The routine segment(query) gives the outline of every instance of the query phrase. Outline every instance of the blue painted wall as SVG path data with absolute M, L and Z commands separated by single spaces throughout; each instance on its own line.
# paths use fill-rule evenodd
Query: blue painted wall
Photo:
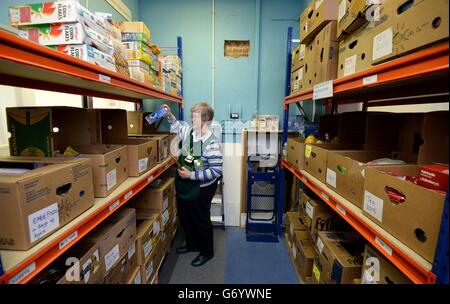
M 217 120 L 228 119 L 228 104 L 242 104 L 243 119 L 251 119 L 254 110 L 259 104 L 259 114 L 272 114 L 282 116 L 283 109 L 282 104 L 284 92 L 287 28 L 292 25 L 295 37 L 299 36 L 299 15 L 309 1 L 293 0 L 276 1 L 270 0 L 216 0 L 215 30 L 215 107 Z M 192 0 L 188 1 L 178 0 L 148 0 L 139 2 L 140 19 L 147 23 L 152 33 L 152 40 L 160 46 L 176 46 L 176 36 L 183 36 L 184 92 L 185 114 L 195 102 L 204 101 L 211 103 L 211 59 L 212 55 L 211 38 L 211 0 Z M 234 59 L 224 57 L 224 40 L 250 40 L 250 56 Z M 153 108 L 154 104 L 146 103 L 145 108 L 149 110 Z

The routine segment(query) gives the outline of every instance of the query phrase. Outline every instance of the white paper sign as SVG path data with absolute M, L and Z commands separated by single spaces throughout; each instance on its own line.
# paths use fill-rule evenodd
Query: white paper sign
M 133 193 L 131 189 L 129 192 L 128 192 L 124 195 L 124 199 L 126 200 L 131 197 L 132 193 Z
M 391 54 L 393 51 L 393 31 L 392 26 L 381 33 L 377 35 L 373 38 L 373 60 L 376 60 L 384 56 Z
M 63 249 L 64 247 L 75 239 L 76 239 L 78 235 L 78 231 L 73 231 L 69 236 L 59 243 L 59 249 Z
M 328 168 L 327 169 L 326 180 L 327 184 L 328 184 L 333 187 L 336 188 L 336 172 Z
M 153 232 L 155 236 L 158 236 L 160 232 L 160 224 L 159 220 L 158 220 L 154 222 L 153 227 Z
M 299 58 L 302 59 L 305 57 L 306 44 L 305 46 L 305 44 L 301 44 L 299 50 Z
M 352 74 L 355 73 L 356 69 L 356 54 L 352 56 L 346 58 L 344 62 L 344 76 L 347 76 Z
M 338 21 L 339 23 L 344 16 L 346 11 L 346 1 L 348 0 L 341 0 L 339 4 L 338 11 Z
M 163 224 L 166 225 L 169 219 L 169 211 L 167 208 L 166 211 L 162 214 Z
M 120 203 L 120 200 L 118 200 L 116 201 L 110 205 L 109 210 L 110 211 L 114 210 Z
M 166 196 L 163 200 L 163 210 L 166 210 L 168 208 L 169 198 L 167 197 Z
M 46 235 L 59 227 L 59 216 L 58 205 L 59 204 L 55 203 L 34 213 L 28 216 L 29 233 L 30 237 L 30 241 L 33 242 L 40 239 Z
M 363 207 L 365 211 L 381 222 L 382 221 L 383 207 L 383 200 L 380 198 L 367 191 L 365 191 L 364 198 L 364 205 Z
M 316 100 L 331 97 L 333 96 L 333 81 L 331 80 L 329 81 L 323 82 L 316 85 L 314 85 L 313 92 L 313 99 Z
M 338 210 L 340 212 L 344 215 L 346 215 L 346 211 L 341 205 L 337 204 L 336 207 Z
M 313 219 L 313 206 L 309 203 L 311 202 L 307 202 L 306 205 L 306 212 L 308 216 L 312 219 Z
M 112 170 L 106 174 L 107 184 L 107 190 L 109 190 L 115 186 L 117 182 L 116 177 L 116 169 L 114 169 Z
M 105 270 L 108 271 L 111 269 L 114 264 L 118 261 L 120 257 L 120 253 L 119 246 L 117 243 L 105 256 Z
M 292 234 L 293 236 L 294 231 L 294 227 L 291 223 L 290 226 L 290 234 Z
M 99 80 L 104 82 L 111 83 L 111 77 L 101 74 L 99 74 Z
M 90 271 L 92 263 L 92 259 L 90 257 L 82 266 L 82 271 L 85 284 L 86 282 L 87 284 L 90 278 Z
M 22 270 L 12 278 L 10 279 L 8 283 L 11 284 L 16 284 L 20 283 L 20 282 L 34 271 L 35 271 L 36 267 L 36 265 L 34 261 L 33 263 L 32 263 Z
M 324 244 L 320 238 L 318 236 L 317 241 L 317 247 L 319 251 L 319 253 L 322 253 L 324 246 Z
M 144 255 L 146 259 L 150 254 L 153 248 L 152 241 L 150 240 L 146 242 L 144 246 Z
M 129 259 L 134 255 L 136 251 L 136 246 L 134 242 L 128 251 L 128 259 Z
M 150 279 L 151 275 L 153 272 L 153 262 L 152 260 L 148 266 L 147 265 L 146 272 L 146 281 L 148 281 Z
M 153 175 L 149 177 L 148 178 L 147 180 L 150 184 L 153 180 Z
M 391 247 L 388 245 L 382 240 L 377 236 L 375 238 L 375 242 L 383 248 L 386 253 L 388 253 L 391 257 L 393 252 L 393 251 Z
M 134 284 L 141 284 L 141 273 L 139 270 L 138 273 L 135 278 L 134 280 Z
M 363 85 L 367 85 L 372 84 L 377 82 L 377 74 L 369 76 L 363 78 Z
M 302 177 L 302 179 L 301 179 L 304 184 L 307 184 L 308 183 L 308 179 L 306 177 Z
M 144 158 L 139 160 L 139 166 L 138 164 L 139 169 L 139 173 L 141 173 L 147 169 L 148 165 L 148 157 L 146 157 Z
M 322 195 L 325 200 L 329 200 L 329 196 L 323 192 L 322 191 Z
M 296 259 L 296 257 L 297 251 L 295 246 L 293 244 L 292 249 L 292 254 L 294 259 Z

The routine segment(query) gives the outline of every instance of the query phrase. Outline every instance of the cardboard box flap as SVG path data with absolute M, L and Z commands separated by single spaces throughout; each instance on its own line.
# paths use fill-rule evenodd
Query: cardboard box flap
M 127 226 L 128 222 L 135 219 L 135 209 L 129 208 L 123 208 L 116 211 L 116 212 L 109 216 L 107 220 L 103 222 L 88 234 L 86 237 L 87 240 L 101 241 L 105 237 L 107 237 L 110 232 L 110 229 L 115 226 L 120 224 L 120 231 L 123 231 Z
M 449 119 L 449 111 L 439 111 L 435 112 L 426 113 L 423 121 L 422 136 L 423 143 L 419 149 L 418 164 L 429 164 L 435 162 L 447 164 L 449 163 L 449 131 L 448 127 Z
M 109 143 L 111 143 L 123 145 L 133 145 L 131 146 L 138 145 L 143 145 L 153 141 L 153 139 L 147 138 L 124 138 L 126 139 L 120 138 L 111 138 L 110 140 L 109 138 Z
M 370 114 L 367 112 L 348 112 L 340 114 L 338 133 L 339 143 L 351 143 L 364 144 L 366 135 L 366 128 L 367 116 Z
M 138 220 L 137 227 L 137 235 L 136 233 L 137 238 L 141 238 L 145 236 L 146 232 L 147 234 L 149 230 L 153 229 L 153 224 L 154 226 L 155 221 L 159 220 L 158 216 L 160 215 L 156 214 L 155 215 L 152 219 L 146 220 Z
M 113 152 L 117 151 L 119 149 L 125 147 L 122 145 L 112 145 L 106 144 L 108 145 L 94 145 L 78 146 L 74 146 L 73 149 L 78 152 L 82 154 L 99 154 L 104 155 Z

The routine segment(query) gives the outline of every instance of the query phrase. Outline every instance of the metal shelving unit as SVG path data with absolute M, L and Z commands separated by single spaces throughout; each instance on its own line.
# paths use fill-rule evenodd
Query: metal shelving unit
M 176 103 L 179 107 L 179 119 L 183 119 L 183 98 L 134 80 L 130 78 L 37 44 L 20 38 L 7 32 L 0 31 L 0 84 L 14 86 L 97 97 L 141 103 L 143 99 L 161 99 Z M 14 251 L 6 250 L 0 251 L 4 272 L 0 277 L 0 283 L 27 283 L 36 275 L 114 212 L 126 203 L 135 195 L 176 162 L 170 158 L 139 177 L 130 177 L 121 184 L 112 194 L 105 198 L 95 198 L 93 206 L 78 217 L 27 251 Z M 178 36 L 177 43 L 177 54 L 182 58 L 182 39 Z
M 363 110 L 367 111 L 367 107 L 427 103 L 448 102 L 449 58 L 449 43 L 447 42 L 429 48 L 385 63 L 346 77 L 332 81 L 333 87 L 333 96 L 326 99 L 328 106 L 335 110 L 338 104 L 363 103 Z M 362 214 L 361 209 L 353 205 L 306 172 L 297 169 L 286 161 L 282 159 L 280 171 L 280 188 L 284 189 L 286 170 L 292 173 L 306 186 L 314 192 L 338 214 L 352 226 L 370 243 L 382 253 L 401 271 L 415 283 L 449 283 L 448 267 L 449 263 L 448 253 L 449 237 L 448 214 L 448 192 L 441 223 L 441 232 L 433 264 L 424 259 Z M 288 37 L 286 83 L 286 96 L 283 103 L 284 109 L 284 116 L 282 148 L 287 141 L 288 114 L 290 105 L 312 101 L 313 89 L 308 89 L 289 96 L 290 75 L 289 71 L 291 59 L 292 28 L 288 29 Z M 283 207 L 284 201 L 284 192 L 280 191 L 280 202 Z M 277 215 L 282 219 L 282 213 Z M 283 231 L 281 225 L 278 231 Z

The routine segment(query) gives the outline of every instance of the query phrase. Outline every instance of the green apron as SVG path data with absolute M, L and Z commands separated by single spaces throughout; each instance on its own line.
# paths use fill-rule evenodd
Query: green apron
M 178 160 L 179 165 L 186 168 L 192 172 L 202 170 L 204 169 L 201 157 L 203 153 L 203 146 L 207 146 L 213 138 L 212 134 L 204 143 L 200 140 L 199 142 L 194 143 L 193 138 L 193 129 L 191 129 L 189 139 L 189 143 L 185 143 L 181 150 Z M 177 172 L 175 179 L 175 185 L 177 196 L 184 200 L 191 201 L 195 201 L 200 195 L 200 181 L 188 179 L 182 179 Z

